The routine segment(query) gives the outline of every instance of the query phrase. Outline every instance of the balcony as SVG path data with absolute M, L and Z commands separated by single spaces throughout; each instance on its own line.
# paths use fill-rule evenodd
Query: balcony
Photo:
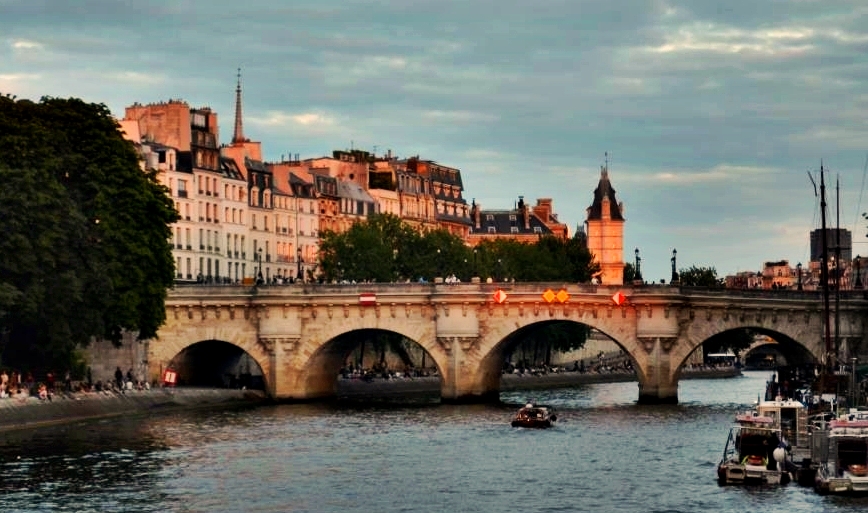
M 213 247 L 209 245 L 208 247 L 207 245 L 207 249 L 210 253 L 211 252 L 213 248 L 211 248 Z
M 204 251 L 205 247 L 204 244 L 200 244 L 200 251 Z
M 234 258 L 239 258 L 239 253 L 238 251 L 234 251 Z
M 190 221 L 191 219 L 191 218 L 188 214 L 186 217 L 185 215 L 185 220 Z
M 192 245 L 188 244 L 186 246 L 187 251 L 188 250 L 192 250 Z
M 188 192 L 185 190 L 178 190 L 177 192 L 177 196 L 183 198 L 187 198 L 188 196 Z
M 214 223 L 217 224 L 219 223 L 219 219 L 215 217 L 214 219 Z
M 227 258 L 231 258 L 233 257 L 232 252 L 233 251 L 229 250 L 227 252 Z

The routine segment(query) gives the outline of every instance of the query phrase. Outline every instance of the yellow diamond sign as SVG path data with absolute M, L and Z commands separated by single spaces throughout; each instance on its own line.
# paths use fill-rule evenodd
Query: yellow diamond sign
M 570 297 L 569 293 L 564 289 L 562 289 L 557 293 L 556 298 L 560 303 L 565 303 Z
M 546 302 L 550 303 L 556 298 L 556 294 L 550 289 L 548 289 L 542 294 L 542 297 Z

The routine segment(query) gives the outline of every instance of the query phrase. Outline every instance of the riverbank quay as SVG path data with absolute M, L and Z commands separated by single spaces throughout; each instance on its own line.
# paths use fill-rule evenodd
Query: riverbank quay
M 339 399 L 376 398 L 419 394 L 432 395 L 440 395 L 440 377 L 433 377 L 384 379 L 379 378 L 369 381 L 361 379 L 339 379 L 337 395 Z M 561 388 L 587 384 L 629 382 L 638 381 L 634 372 L 607 372 L 603 373 L 560 372 L 537 375 L 504 374 L 501 378 L 500 391 L 531 389 Z M 710 369 L 686 370 L 682 372 L 681 379 L 724 379 L 742 376 L 740 369 L 733 367 L 718 369 Z
M 266 396 L 262 391 L 250 390 L 206 388 L 173 388 L 165 387 L 140 390 L 58 393 L 52 395 L 51 400 L 42 400 L 34 396 L 0 399 L 0 433 L 94 420 L 125 416 L 138 416 L 198 409 L 239 407 L 266 402 Z

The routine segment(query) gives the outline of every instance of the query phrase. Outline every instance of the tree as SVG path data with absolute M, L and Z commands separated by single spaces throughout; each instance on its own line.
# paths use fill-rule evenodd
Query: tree
M 682 285 L 687 286 L 716 287 L 722 286 L 723 281 L 717 277 L 717 273 L 715 267 L 701 267 L 693 266 L 688 269 L 681 269 L 679 272 L 679 277 Z
M 134 145 L 122 138 L 117 124 L 106 107 L 73 99 L 43 98 L 39 103 L 0 96 L 0 231 L 5 235 L 0 240 L 0 352 L 4 364 L 25 367 L 70 366 L 76 347 L 87 345 L 93 336 L 119 342 L 124 331 L 136 332 L 140 339 L 153 338 L 165 318 L 166 289 L 173 283 L 174 263 L 168 241 L 171 234 L 168 225 L 178 219 L 173 204 L 153 172 L 142 172 Z

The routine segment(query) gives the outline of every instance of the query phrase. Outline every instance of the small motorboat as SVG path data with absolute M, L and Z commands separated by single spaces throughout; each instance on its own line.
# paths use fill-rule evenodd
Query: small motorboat
M 557 416 L 554 412 L 554 407 L 543 405 L 536 405 L 532 403 L 527 403 L 524 407 L 520 408 L 511 422 L 511 427 L 540 428 L 551 428 L 557 420 Z
M 794 467 L 787 449 L 788 445 L 783 436 L 780 428 L 773 417 L 752 412 L 736 415 L 736 425 L 731 428 L 724 450 L 723 456 L 717 468 L 719 484 L 765 484 L 784 485 L 792 480 Z

